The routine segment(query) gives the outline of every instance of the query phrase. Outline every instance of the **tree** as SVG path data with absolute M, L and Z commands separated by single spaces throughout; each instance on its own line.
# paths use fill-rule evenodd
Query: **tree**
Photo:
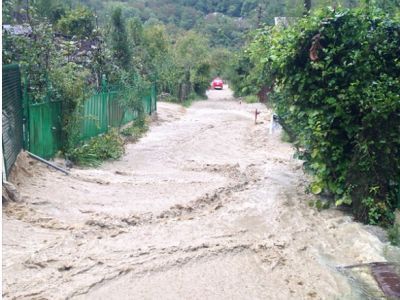
M 116 8 L 113 12 L 111 18 L 111 29 L 110 36 L 111 40 L 110 44 L 112 52 L 113 52 L 114 58 L 118 66 L 123 69 L 128 70 L 131 65 L 131 53 L 130 49 L 128 45 L 128 38 L 126 30 L 124 21 L 122 18 L 122 12 L 121 8 Z
M 129 42 L 132 43 L 134 47 L 136 47 L 142 45 L 144 37 L 144 35 L 143 30 L 144 32 L 143 26 L 141 22 L 138 18 L 134 17 L 136 18 L 130 18 L 127 23 L 127 30 L 129 38 Z
M 194 91 L 200 95 L 204 95 L 206 90 L 209 85 L 210 76 L 209 49 L 209 41 L 204 37 L 195 32 L 190 31 L 177 40 L 175 47 L 175 61 L 182 69 L 182 74 L 180 86 L 180 100 L 185 100 L 192 91 Z
M 227 49 L 225 48 L 219 47 L 221 48 L 216 48 L 211 51 L 211 71 L 212 77 L 219 76 L 226 78 L 228 77 L 228 68 L 233 55 L 233 53 Z
M 311 0 L 304 0 L 304 11 L 305 9 L 304 14 L 307 15 L 308 15 L 310 10 L 311 10 Z
M 54 24 L 65 15 L 66 11 L 66 8 L 63 3 L 59 0 L 37 0 L 33 3 L 40 17 L 45 18 Z
M 57 27 L 64 35 L 71 36 L 76 36 L 80 38 L 86 37 L 90 37 L 92 35 L 94 28 L 94 22 L 95 20 L 94 15 L 88 8 L 82 7 L 78 7 L 78 8 L 67 12 L 64 16 L 61 17 L 57 23 Z

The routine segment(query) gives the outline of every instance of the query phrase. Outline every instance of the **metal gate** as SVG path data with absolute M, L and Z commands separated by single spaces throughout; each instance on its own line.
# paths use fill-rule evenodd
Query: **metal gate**
M 52 157 L 62 148 L 62 127 L 61 123 L 62 103 L 61 101 L 51 101 L 47 96 L 45 102 L 41 103 L 29 104 L 29 120 L 28 124 L 29 128 L 28 143 L 27 142 L 29 151 L 39 156 L 47 159 Z
M 8 175 L 18 155 L 23 147 L 23 112 L 22 101 L 21 82 L 19 66 L 15 64 L 11 65 L 4 65 L 2 69 L 3 74 L 2 81 L 2 144 L 4 168 L 5 174 Z

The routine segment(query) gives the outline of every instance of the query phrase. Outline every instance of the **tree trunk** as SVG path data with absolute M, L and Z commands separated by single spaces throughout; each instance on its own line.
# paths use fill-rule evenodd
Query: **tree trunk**
M 269 87 L 264 85 L 265 86 L 262 86 L 260 90 L 257 94 L 260 103 L 266 103 L 268 99 L 268 95 L 272 90 L 273 89 Z
M 311 0 L 304 0 L 304 15 L 308 15 L 311 9 Z
M 262 9 L 261 5 L 258 6 L 257 19 L 257 28 L 261 28 L 262 22 L 261 23 L 262 17 Z

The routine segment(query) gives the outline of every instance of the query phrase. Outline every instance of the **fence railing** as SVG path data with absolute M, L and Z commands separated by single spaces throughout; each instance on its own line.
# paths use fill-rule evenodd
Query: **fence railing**
M 62 101 L 45 101 L 47 102 L 29 104 L 28 109 L 29 112 L 27 125 L 28 135 L 28 142 L 26 143 L 28 146 L 28 150 L 33 153 L 44 158 L 49 158 L 53 156 L 61 149 L 63 144 L 62 135 Z
M 103 133 L 107 132 L 110 127 L 119 127 L 128 123 L 136 119 L 139 113 L 135 111 L 125 110 L 121 104 L 121 99 L 124 95 L 124 91 L 121 89 L 114 89 L 110 90 L 104 89 L 98 92 L 97 92 L 84 102 L 81 117 L 82 121 L 81 128 L 81 139 L 85 140 Z M 141 99 L 145 114 L 151 115 L 156 109 L 156 104 L 157 92 L 155 84 L 153 84 L 148 92 Z
M 19 153 L 23 147 L 23 120 L 22 97 L 21 82 L 19 66 L 15 64 L 13 65 L 4 65 L 2 68 L 2 140 L 3 162 L 3 173 L 6 177 L 8 175 Z
M 27 90 L 28 82 L 25 82 L 25 91 L 22 92 L 20 73 L 18 65 L 5 65 L 3 69 L 3 99 L 2 106 L 3 122 L 2 126 L 3 130 L 2 142 L 3 156 L 3 170 L 8 174 L 19 153 L 24 147 L 31 152 L 43 158 L 52 158 L 67 142 L 62 130 L 63 108 L 63 101 L 55 101 L 49 92 L 41 102 L 31 103 Z M 127 90 L 122 88 L 107 86 L 103 84 L 102 88 L 87 99 L 79 109 L 79 134 L 81 142 L 85 140 L 106 132 L 113 127 L 119 127 L 138 118 L 138 112 L 126 110 L 121 104 L 121 99 Z M 156 109 L 157 90 L 154 83 L 141 99 L 145 113 L 151 115 Z

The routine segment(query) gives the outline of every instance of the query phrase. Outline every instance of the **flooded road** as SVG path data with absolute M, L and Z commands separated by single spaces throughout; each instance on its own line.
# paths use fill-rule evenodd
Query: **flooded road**
M 3 298 L 8 299 L 364 299 L 361 291 L 337 267 L 385 260 L 384 253 L 388 246 L 366 227 L 352 221 L 351 217 L 335 210 L 316 211 L 308 205 L 314 197 L 304 192 L 309 181 L 302 171 L 301 162 L 293 159 L 293 150 L 289 144 L 282 142 L 279 133 L 268 135 L 270 112 L 261 104 L 244 104 L 234 99 L 229 89 L 209 92 L 209 100 L 197 102 L 188 109 L 169 103 L 158 103 L 158 120 L 153 122 L 148 134 L 135 144 L 127 144 L 125 156 L 118 161 L 104 163 L 99 169 L 73 169 L 68 177 L 26 158 L 20 158 L 13 180 L 22 194 L 23 202 L 3 205 Z M 255 108 L 261 111 L 258 125 L 253 124 Z M 374 297 L 380 299 L 383 295 L 376 289 Z

